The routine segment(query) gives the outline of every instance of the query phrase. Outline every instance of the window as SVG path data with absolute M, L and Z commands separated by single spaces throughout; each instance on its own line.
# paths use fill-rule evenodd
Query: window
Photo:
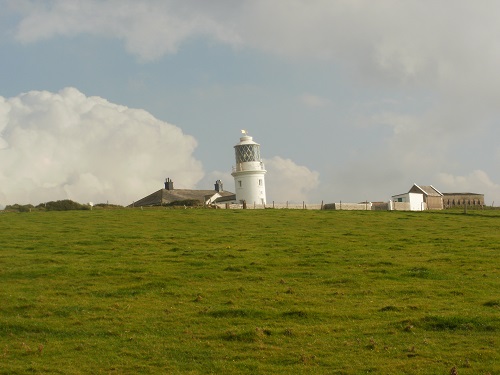
M 260 153 L 260 149 L 259 145 L 255 144 L 247 144 L 245 145 L 239 145 L 235 146 L 235 150 L 236 162 L 238 164 L 244 162 L 261 161 Z
M 262 186 L 263 182 L 262 179 L 259 179 L 259 186 Z
M 239 187 L 242 187 L 242 181 L 240 180 L 238 181 Z

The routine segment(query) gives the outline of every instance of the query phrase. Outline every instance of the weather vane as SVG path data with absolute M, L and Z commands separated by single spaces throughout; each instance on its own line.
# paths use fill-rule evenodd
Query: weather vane
M 247 131 L 243 129 L 241 131 L 242 134 L 247 135 Z

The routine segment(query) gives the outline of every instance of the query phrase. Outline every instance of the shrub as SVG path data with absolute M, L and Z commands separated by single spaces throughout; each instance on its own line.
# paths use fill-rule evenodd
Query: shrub
M 32 209 L 34 209 L 34 206 L 30 204 L 25 205 L 15 204 L 13 205 L 7 205 L 4 210 L 7 211 L 26 212 L 28 212 Z
M 123 206 L 114 204 L 103 203 L 99 203 L 94 205 L 94 207 L 97 207 L 107 209 L 114 209 L 123 208 Z
M 91 208 L 87 205 L 83 205 L 79 203 L 69 200 L 60 200 L 58 201 L 52 201 L 44 203 L 39 204 L 36 208 L 44 208 L 48 211 L 58 211 L 79 210 L 88 210 Z
M 188 200 L 183 200 L 171 202 L 165 205 L 168 206 L 187 206 L 191 207 L 202 206 L 202 202 L 198 200 L 194 199 L 186 199 Z

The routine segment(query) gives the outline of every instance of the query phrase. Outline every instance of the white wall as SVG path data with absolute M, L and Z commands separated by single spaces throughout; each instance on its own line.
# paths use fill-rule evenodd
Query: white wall
M 423 195 L 424 194 L 414 193 L 408 193 L 409 197 L 410 205 L 410 210 L 413 211 L 422 211 L 426 209 L 424 202 Z
M 235 187 L 236 199 L 239 201 L 246 201 L 247 205 L 253 205 L 254 203 L 258 205 L 266 204 L 265 184 L 264 173 L 261 171 L 257 171 L 253 172 L 249 171 L 245 171 L 244 173 L 233 174 L 235 182 Z
M 407 205 L 396 204 L 398 203 L 409 203 L 409 209 L 409 210 L 414 211 L 422 211 L 427 209 L 425 202 L 424 204 L 423 194 L 417 193 L 404 193 L 406 194 L 401 194 L 393 196 L 393 200 L 394 204 L 393 208 L 396 210 L 400 209 L 404 207 L 408 207 Z M 401 202 L 398 202 L 399 197 L 401 200 Z

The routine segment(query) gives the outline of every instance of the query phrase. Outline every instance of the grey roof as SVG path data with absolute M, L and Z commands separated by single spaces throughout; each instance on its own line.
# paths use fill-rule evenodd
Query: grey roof
M 443 193 L 443 195 L 479 195 L 481 196 L 485 194 L 476 193 L 464 192 L 460 192 L 458 193 Z
M 217 200 L 231 200 L 236 199 L 235 194 L 227 191 L 218 192 L 215 190 L 200 190 L 178 189 L 169 190 L 165 189 L 161 189 L 135 202 L 131 206 L 153 206 L 171 203 L 171 202 L 187 200 L 198 200 L 203 203 L 215 194 L 218 194 L 222 197 Z
M 421 189 L 429 196 L 442 196 L 442 194 L 438 191 L 431 185 L 427 186 L 420 186 Z
M 409 192 L 415 192 L 415 188 L 416 188 L 426 195 L 429 196 L 442 197 L 440 196 L 444 195 L 431 185 L 426 186 L 422 185 L 420 186 L 416 184 L 414 184 L 410 190 Z

